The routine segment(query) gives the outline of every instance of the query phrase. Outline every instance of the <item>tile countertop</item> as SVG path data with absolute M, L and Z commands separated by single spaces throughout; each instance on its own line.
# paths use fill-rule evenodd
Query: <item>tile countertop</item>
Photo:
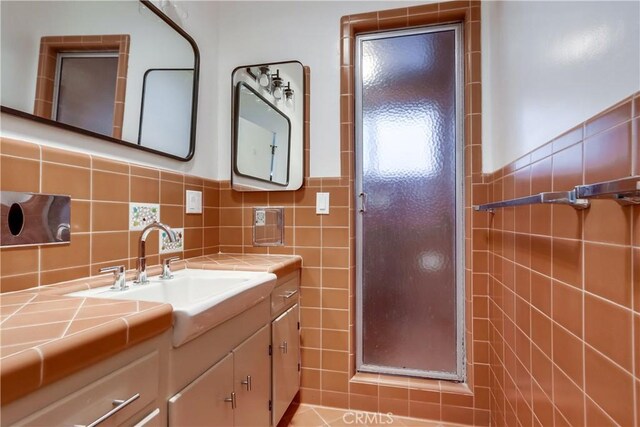
M 0 380 L 2 389 L 0 403 L 4 405 L 40 388 L 169 329 L 172 324 L 172 308 L 169 304 L 63 296 L 70 292 L 103 286 L 112 283 L 110 276 L 98 276 L 0 295 Z M 302 260 L 299 256 L 247 254 L 214 254 L 180 261 L 174 264 L 174 270 L 186 268 L 228 270 L 265 271 L 282 276 L 301 268 Z M 160 274 L 160 266 L 148 268 L 149 274 Z M 127 279 L 132 278 L 135 271 L 127 271 Z

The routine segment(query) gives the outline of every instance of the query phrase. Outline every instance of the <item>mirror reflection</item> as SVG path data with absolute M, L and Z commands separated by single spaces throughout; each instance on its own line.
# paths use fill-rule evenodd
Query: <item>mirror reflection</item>
M 3 111 L 117 142 L 187 160 L 193 153 L 198 64 L 197 48 L 192 39 L 150 3 L 129 0 L 97 2 L 57 1 L 1 2 L 1 47 L 2 51 L 0 103 Z
M 237 85 L 237 96 L 238 103 L 236 127 L 237 140 L 236 149 L 241 155 L 237 156 L 236 167 L 236 172 L 242 175 L 277 184 L 288 185 L 288 176 L 289 144 L 291 128 L 289 118 L 243 81 Z
M 295 190 L 301 187 L 303 178 L 304 128 L 304 99 L 305 95 L 304 68 L 298 61 L 281 63 L 265 64 L 237 67 L 233 74 L 233 110 L 234 114 L 232 176 L 232 188 L 239 191 L 272 191 Z

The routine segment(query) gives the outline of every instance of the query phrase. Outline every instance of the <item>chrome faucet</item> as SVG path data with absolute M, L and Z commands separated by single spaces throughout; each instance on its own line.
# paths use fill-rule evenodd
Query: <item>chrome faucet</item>
M 138 253 L 137 273 L 136 276 L 135 283 L 142 284 L 148 283 L 148 280 L 146 270 L 146 249 L 145 251 L 146 239 L 150 232 L 156 229 L 164 231 L 167 235 L 171 243 L 175 243 L 177 239 L 174 231 L 168 226 L 156 221 L 146 226 L 143 230 L 139 240 Z

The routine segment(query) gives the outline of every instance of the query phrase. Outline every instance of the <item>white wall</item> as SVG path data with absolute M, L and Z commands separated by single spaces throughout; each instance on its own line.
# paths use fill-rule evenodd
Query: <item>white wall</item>
M 136 2 L 114 2 L 22 1 L 3 1 L 2 6 L 2 32 L 11 36 L 1 38 L 2 60 L 2 89 L 0 93 L 1 104 L 27 112 L 33 112 L 40 44 L 42 36 L 109 34 L 129 34 L 130 42 L 122 139 L 137 143 L 144 73 L 151 68 L 193 68 L 194 56 L 188 42 L 171 28 L 158 20 L 157 16 L 145 8 L 140 8 Z
M 483 172 L 491 172 L 511 162 L 636 91 L 640 90 L 640 3 L 636 1 L 622 2 L 605 1 L 549 2 L 527 1 L 491 1 L 482 4 L 483 160 Z
M 180 2 L 180 7 L 187 11 L 189 16 L 178 23 L 197 41 L 200 52 L 200 94 L 198 102 L 198 122 L 196 132 L 196 149 L 194 159 L 189 162 L 181 162 L 127 147 L 48 126 L 39 124 L 7 114 L 1 114 L 0 132 L 1 135 L 71 150 L 101 155 L 107 157 L 160 167 L 214 179 L 218 177 L 216 160 L 217 152 L 217 143 L 215 139 L 217 119 L 216 109 L 217 85 L 218 80 L 217 55 L 218 34 L 216 22 L 217 18 L 218 2 Z M 162 53 L 162 46 L 156 46 L 153 51 L 158 54 Z M 0 60 L 4 65 L 4 46 Z
M 277 2 L 267 1 L 241 2 L 220 2 L 219 19 L 220 40 L 219 51 L 218 112 L 218 178 L 227 180 L 230 174 L 231 138 L 231 120 L 229 107 L 231 100 L 231 74 L 234 68 L 240 65 L 275 62 L 289 60 L 298 60 L 311 68 L 311 132 L 310 139 L 311 145 L 310 174 L 315 177 L 340 175 L 339 105 L 340 89 L 339 73 L 340 69 L 340 17 L 350 14 L 395 8 L 428 2 L 380 1 L 315 1 Z

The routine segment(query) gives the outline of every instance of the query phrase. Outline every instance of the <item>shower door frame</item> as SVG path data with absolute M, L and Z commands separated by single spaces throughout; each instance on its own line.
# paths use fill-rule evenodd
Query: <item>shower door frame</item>
M 407 376 L 441 380 L 466 381 L 466 355 L 464 338 L 465 316 L 465 267 L 464 186 L 464 54 L 463 22 L 447 24 L 437 24 L 406 29 L 388 30 L 372 33 L 357 34 L 355 38 L 355 58 L 354 81 L 355 114 L 354 118 L 355 138 L 355 189 L 354 193 L 356 245 L 356 372 L 363 372 Z M 362 202 L 359 196 L 362 192 L 363 185 L 362 94 L 362 65 L 361 61 L 363 41 L 447 31 L 454 30 L 455 44 L 455 106 L 456 134 L 455 140 L 456 182 L 456 224 L 455 228 L 456 280 L 456 373 L 450 373 L 413 369 L 406 369 L 367 364 L 363 363 L 363 254 L 363 217 L 359 209 Z

